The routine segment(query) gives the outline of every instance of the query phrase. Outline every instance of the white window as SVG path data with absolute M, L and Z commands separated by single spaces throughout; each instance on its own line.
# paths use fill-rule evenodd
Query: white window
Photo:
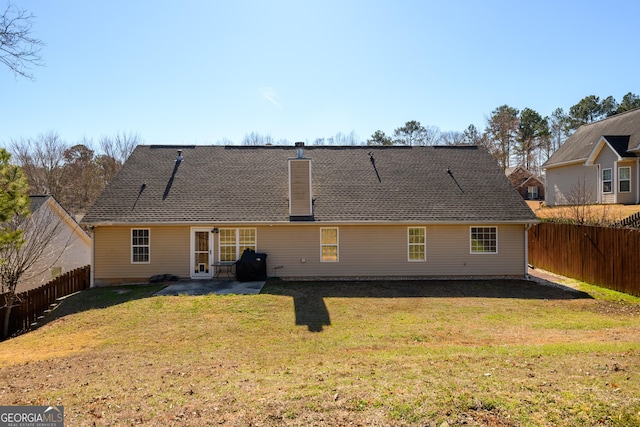
M 221 228 L 219 231 L 219 248 L 218 253 L 220 262 L 235 262 L 240 258 L 245 249 L 249 249 L 255 251 L 257 250 L 256 235 L 256 229 L 252 228 L 242 228 L 238 229 L 228 228 Z
M 612 191 L 612 168 L 602 169 L 602 189 L 603 193 L 611 193 Z
M 531 200 L 537 200 L 539 197 L 539 188 L 536 186 L 528 186 L 527 191 L 528 199 Z
M 620 167 L 618 170 L 619 192 L 630 192 L 631 190 L 630 186 L 631 182 L 630 180 L 631 174 L 631 167 Z
M 409 227 L 408 230 L 408 261 L 426 261 L 426 248 L 425 227 Z
M 150 229 L 131 229 L 131 239 L 131 262 L 134 264 L 142 264 L 150 262 Z
M 470 227 L 470 245 L 472 254 L 491 253 L 497 253 L 498 246 L 497 243 L 497 227 Z
M 321 262 L 339 262 L 339 239 L 338 228 L 320 228 L 321 238 Z

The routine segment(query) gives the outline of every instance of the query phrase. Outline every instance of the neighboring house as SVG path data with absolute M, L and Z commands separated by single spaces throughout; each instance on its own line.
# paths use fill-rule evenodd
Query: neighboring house
M 30 196 L 31 224 L 40 232 L 55 227 L 59 227 L 59 231 L 51 235 L 52 239 L 47 245 L 42 257 L 26 271 L 16 288 L 17 293 L 36 288 L 49 282 L 59 275 L 90 264 L 91 258 L 91 238 L 67 212 L 52 196 L 44 195 Z
M 508 170 L 506 174 L 509 180 L 521 196 L 526 200 L 544 200 L 545 195 L 544 190 L 544 184 L 542 179 L 536 176 L 523 166 L 520 165 L 515 168 Z
M 494 159 L 485 150 L 475 146 L 419 147 L 348 147 L 316 146 L 306 148 L 299 142 L 296 147 L 268 146 L 138 146 L 81 222 L 93 228 L 93 286 L 129 282 L 143 282 L 154 275 L 169 274 L 184 278 L 212 278 L 220 266 L 238 260 L 246 247 L 266 256 L 269 277 L 341 279 L 408 278 L 443 276 L 525 276 L 527 272 L 527 228 L 538 221 L 508 181 Z
M 583 125 L 561 145 L 543 166 L 546 172 L 546 204 L 550 206 L 556 205 L 601 203 L 636 204 L 640 203 L 640 170 L 639 166 L 640 142 L 640 108 L 623 113 L 618 114 L 598 122 Z

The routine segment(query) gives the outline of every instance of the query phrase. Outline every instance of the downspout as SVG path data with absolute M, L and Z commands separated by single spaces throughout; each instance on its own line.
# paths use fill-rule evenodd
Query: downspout
M 91 250 L 90 273 L 90 288 L 94 288 L 95 286 L 95 247 L 94 241 L 95 237 L 95 228 L 96 227 L 92 226 L 90 227 L 91 231 Z
M 614 204 L 618 204 L 618 189 L 619 191 L 618 184 L 618 162 L 617 159 L 614 163 L 612 174 L 612 189 L 614 197 Z
M 636 192 L 636 198 L 635 202 L 636 204 L 640 204 L 640 159 L 636 159 L 636 180 L 635 184 Z
M 596 185 L 597 203 L 602 205 L 603 201 L 603 185 L 602 181 L 603 179 L 601 169 L 601 165 L 597 163 L 597 169 Z
M 525 225 L 524 236 L 524 276 L 527 280 L 529 278 L 528 275 L 528 230 L 530 226 L 529 224 Z

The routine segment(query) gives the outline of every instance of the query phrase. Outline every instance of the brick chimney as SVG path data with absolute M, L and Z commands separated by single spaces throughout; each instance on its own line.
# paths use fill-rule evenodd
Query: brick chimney
M 311 159 L 304 157 L 304 142 L 295 142 L 296 154 L 296 158 L 288 158 L 289 180 L 289 207 L 290 221 L 313 221 L 313 199 L 312 188 Z

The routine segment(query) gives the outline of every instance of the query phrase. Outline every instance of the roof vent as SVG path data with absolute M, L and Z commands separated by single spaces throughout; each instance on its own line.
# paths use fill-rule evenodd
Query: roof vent
M 304 142 L 297 142 L 295 143 L 296 151 L 296 158 L 301 159 L 305 158 L 304 157 Z
M 180 163 L 183 159 L 182 154 L 182 150 L 180 149 L 177 150 L 178 156 L 176 160 L 176 162 Z

